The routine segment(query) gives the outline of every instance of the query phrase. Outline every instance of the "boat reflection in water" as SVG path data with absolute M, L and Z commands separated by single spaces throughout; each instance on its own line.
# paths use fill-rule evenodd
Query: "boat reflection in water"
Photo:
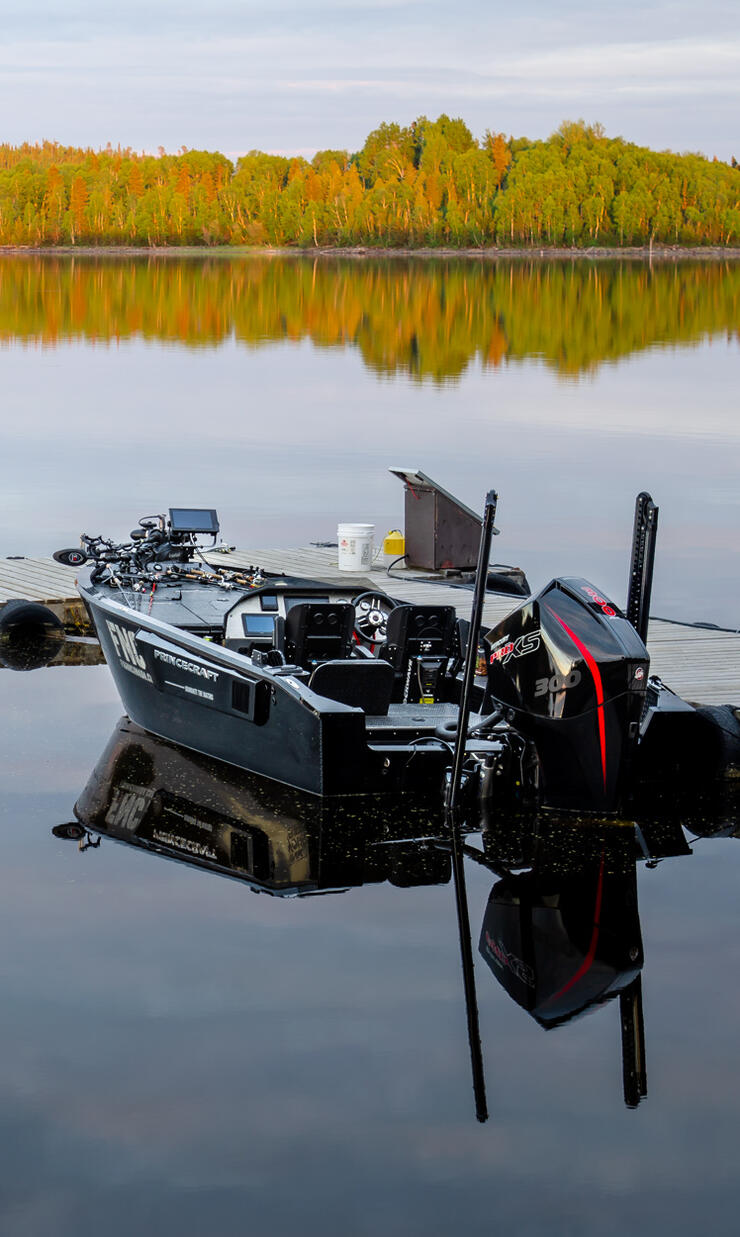
M 636 822 L 582 820 L 548 814 L 519 818 L 487 816 L 465 820 L 453 830 L 437 804 L 391 805 L 384 799 L 326 801 L 304 795 L 157 738 L 122 718 L 75 806 L 77 822 L 55 827 L 55 836 L 77 839 L 82 850 L 99 845 L 103 836 L 242 881 L 255 891 L 287 898 L 345 891 L 364 884 L 387 881 L 399 887 L 445 884 L 462 873 L 461 853 L 496 877 L 484 914 L 478 951 L 503 989 L 544 1028 L 554 1028 L 616 1000 L 621 1020 L 624 1097 L 628 1107 L 636 1107 L 647 1090 L 640 976 L 644 959 L 637 898 L 637 862 L 653 867 L 662 858 L 692 854 L 683 830 L 672 812 Z M 456 888 L 476 1106 L 479 1120 L 487 1116 L 463 878 L 463 889 Z M 738 823 L 726 804 L 720 818 L 697 814 L 687 822 L 694 833 L 728 835 Z
M 246 882 L 254 891 L 292 897 L 344 891 L 354 886 L 386 880 L 401 886 L 438 884 L 450 880 L 450 856 L 437 842 L 443 835 L 442 811 L 404 805 L 403 816 L 394 816 L 380 800 L 350 799 L 327 803 L 157 738 L 125 718 L 121 720 L 74 808 L 80 825 L 58 826 L 57 836 L 84 837 L 85 832 L 99 834 Z
M 638 850 L 634 827 L 613 824 L 602 827 L 540 818 L 535 829 L 519 828 L 484 831 L 484 856 L 503 873 L 489 895 L 480 937 L 480 953 L 505 991 L 545 1029 L 555 1028 L 618 998 L 621 1013 L 624 1097 L 628 1107 L 636 1107 L 647 1092 L 641 982 L 644 957 L 638 908 L 636 869 Z M 659 853 L 691 853 L 679 828 L 674 835 L 650 840 Z

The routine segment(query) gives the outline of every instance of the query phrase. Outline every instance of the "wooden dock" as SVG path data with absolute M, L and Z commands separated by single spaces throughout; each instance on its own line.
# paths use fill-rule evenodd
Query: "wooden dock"
M 651 671 L 685 699 L 698 704 L 728 704 L 740 706 L 740 633 L 651 619 L 648 636 Z M 75 589 L 76 569 L 65 567 L 50 558 L 0 558 L 0 609 L 7 600 L 22 598 L 42 602 L 61 618 L 69 632 L 89 633 L 88 618 Z M 353 577 L 338 569 L 336 548 L 260 548 L 205 555 L 209 562 L 228 568 L 242 568 L 255 564 L 267 571 L 327 581 L 352 582 Z M 356 577 L 358 592 L 373 588 L 391 593 L 396 598 L 418 604 L 451 604 L 462 617 L 470 617 L 473 590 L 442 582 L 427 582 L 422 578 L 429 573 L 395 567 L 389 579 L 384 566 L 374 566 L 366 575 Z M 516 597 L 488 594 L 484 608 L 484 624 L 492 626 L 518 605 Z
M 60 618 L 68 632 L 91 633 L 88 616 L 75 587 L 76 569 L 59 564 L 52 558 L 35 558 L 15 557 L 0 559 L 0 609 L 7 601 L 20 598 L 44 604 Z

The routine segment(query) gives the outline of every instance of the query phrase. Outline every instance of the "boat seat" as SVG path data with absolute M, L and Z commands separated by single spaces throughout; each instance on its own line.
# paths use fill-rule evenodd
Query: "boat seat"
M 398 668 L 406 657 L 423 655 L 438 656 L 442 655 L 449 656 L 452 651 L 456 617 L 455 609 L 451 606 L 417 605 L 399 605 L 388 615 L 386 640 L 382 650 L 383 657 Z
M 387 662 L 375 660 L 352 660 L 328 660 L 317 666 L 308 682 L 308 687 L 318 694 L 338 702 L 363 709 L 366 715 L 377 717 L 386 716 L 390 705 L 395 677 L 393 667 Z
M 305 602 L 291 606 L 285 618 L 283 651 L 288 662 L 297 663 L 307 669 L 311 669 L 322 662 L 348 658 L 351 649 L 355 617 L 355 607 L 348 603 Z
M 455 608 L 451 606 L 419 605 L 400 605 L 388 615 L 386 640 L 378 655 L 393 666 L 395 674 L 394 700 L 401 701 L 406 697 L 406 680 L 411 662 L 425 661 L 430 667 L 435 663 L 434 676 L 438 684 L 447 669 L 447 664 L 454 651 L 456 615 Z

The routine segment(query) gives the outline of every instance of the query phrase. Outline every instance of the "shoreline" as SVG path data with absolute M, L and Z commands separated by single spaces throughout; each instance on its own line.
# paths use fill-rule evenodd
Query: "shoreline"
M 663 246 L 570 248 L 554 247 L 506 248 L 502 247 L 474 248 L 442 248 L 324 247 L 174 246 L 155 247 L 102 245 L 98 246 L 0 246 L 0 257 L 14 257 L 23 256 L 101 258 L 129 257 L 164 258 L 245 258 L 274 257 L 368 259 L 441 259 L 446 261 L 456 258 L 488 262 L 500 260 L 573 261 L 599 261 L 608 260 L 677 262 L 682 260 L 725 261 L 740 261 L 740 247 L 706 246 L 702 247 Z

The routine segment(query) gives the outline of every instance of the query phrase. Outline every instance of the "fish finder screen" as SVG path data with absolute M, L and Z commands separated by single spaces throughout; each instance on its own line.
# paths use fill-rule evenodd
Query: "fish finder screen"
M 216 510 L 210 509 L 177 509 L 169 509 L 170 526 L 173 533 L 203 533 L 215 535 L 219 532 L 219 523 Z
M 273 616 L 265 614 L 242 614 L 243 627 L 245 635 L 254 637 L 265 636 L 273 637 L 274 633 L 275 621 Z

